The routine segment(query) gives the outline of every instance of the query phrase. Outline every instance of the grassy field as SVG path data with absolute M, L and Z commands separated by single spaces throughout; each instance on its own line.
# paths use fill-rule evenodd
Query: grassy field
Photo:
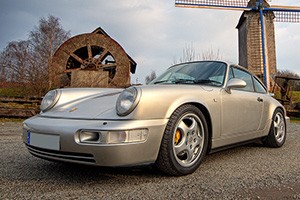
M 291 91 L 289 94 L 289 95 L 291 98 L 293 102 L 300 102 L 300 91 Z M 280 92 L 276 91 L 278 92 L 273 93 L 275 94 L 275 98 L 278 99 L 282 99 Z
M 300 123 L 300 118 L 294 117 L 290 117 L 290 121 L 293 123 Z
M 12 97 L 21 96 L 22 96 L 23 92 L 21 91 L 24 91 L 24 88 L 18 87 L 14 88 L 0 88 L 0 96 Z
M 294 102 L 300 102 L 300 91 L 292 91 L 292 96 L 291 96 Z

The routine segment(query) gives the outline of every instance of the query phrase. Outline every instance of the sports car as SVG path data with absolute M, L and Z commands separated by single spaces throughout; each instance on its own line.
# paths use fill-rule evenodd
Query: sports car
M 286 113 L 284 107 L 270 95 L 260 80 L 243 67 L 219 61 L 198 61 L 179 64 L 170 67 L 160 76 L 147 85 L 133 86 L 125 89 L 107 88 L 71 88 L 57 89 L 47 92 L 42 101 L 40 114 L 26 120 L 23 126 L 23 140 L 29 152 L 35 156 L 49 160 L 113 167 L 127 166 L 152 165 L 166 173 L 177 176 L 193 173 L 203 161 L 204 157 L 209 153 L 242 144 L 259 140 L 268 147 L 281 147 L 286 141 Z

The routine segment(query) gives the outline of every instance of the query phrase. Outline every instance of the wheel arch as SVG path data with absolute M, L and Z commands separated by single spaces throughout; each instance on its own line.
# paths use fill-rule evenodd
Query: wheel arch
M 212 136 L 213 130 L 211 116 L 209 111 L 207 107 L 203 104 L 199 102 L 191 101 L 189 102 L 185 102 L 178 106 L 177 107 L 173 112 L 178 108 L 184 105 L 192 105 L 199 109 L 203 114 L 206 120 L 208 129 L 208 146 L 207 153 L 209 153 L 211 149 L 212 143 Z
M 280 104 L 276 102 L 276 104 L 270 105 L 267 117 L 269 119 L 266 122 L 265 126 L 261 127 L 264 129 L 262 129 L 263 131 L 262 136 L 267 136 L 271 127 L 273 121 L 273 117 L 276 110 L 278 109 L 282 111 L 284 115 L 285 121 L 286 119 L 286 111 L 284 107 Z
M 278 109 L 282 111 L 284 115 L 284 117 L 288 116 L 286 115 L 286 111 L 284 107 L 281 105 L 277 105 L 272 108 L 274 109 L 271 109 L 270 115 L 271 119 L 271 121 L 276 110 L 278 110 Z
M 210 153 L 211 143 L 211 131 L 212 133 L 211 119 L 208 108 L 202 104 L 198 102 L 191 101 L 187 101 L 178 105 L 171 115 L 168 124 L 164 133 L 167 131 L 167 134 L 164 134 L 161 144 L 160 149 L 155 165 L 161 170 L 169 174 L 178 176 L 179 175 L 185 175 L 194 172 L 200 165 L 202 160 L 206 154 Z M 178 120 L 182 120 L 181 117 L 185 116 L 190 113 L 191 110 L 195 116 L 196 114 L 200 119 L 202 124 L 204 120 L 203 117 L 205 118 L 206 125 L 205 129 L 209 131 L 203 134 L 208 135 L 207 139 L 204 139 L 204 147 L 201 151 L 199 155 L 199 160 L 197 157 L 197 161 L 190 166 L 184 166 L 179 163 L 178 162 L 174 153 L 174 149 L 172 152 L 170 149 L 170 140 L 173 144 L 174 130 L 172 127 L 177 126 Z M 182 167 L 186 167 L 183 170 Z
M 283 112 L 283 116 L 285 121 L 285 124 L 287 124 L 287 114 L 286 109 L 282 106 L 278 106 L 274 108 L 276 109 L 273 110 L 272 119 L 273 121 L 273 115 L 274 115 L 276 110 L 279 110 Z
M 285 111 L 284 107 L 280 106 L 279 106 L 275 107 L 275 108 L 273 112 L 275 112 L 275 110 L 280 109 L 284 114 L 285 117 L 286 115 L 286 109 Z
M 212 143 L 212 133 L 213 129 L 212 124 L 211 117 L 208 109 L 202 104 L 194 102 L 195 103 L 191 103 L 189 104 L 193 105 L 199 109 L 203 114 L 205 116 L 208 128 L 208 146 L 207 153 L 209 153 L 211 149 Z
M 276 106 L 273 112 L 271 123 L 271 125 L 268 132 L 268 135 L 264 137 L 262 137 L 262 140 L 263 144 L 269 147 L 275 148 L 279 148 L 280 147 L 285 143 L 287 131 L 286 112 L 283 106 Z M 274 119 L 276 118 L 279 112 L 281 116 L 279 118 L 283 117 L 284 125 L 282 125 L 280 119 Z M 275 127 L 275 121 L 277 124 L 276 129 Z M 283 127 L 284 129 L 284 130 L 282 129 Z

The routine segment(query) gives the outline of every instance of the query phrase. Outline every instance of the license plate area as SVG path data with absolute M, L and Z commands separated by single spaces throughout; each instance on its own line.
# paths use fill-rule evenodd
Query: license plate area
M 59 135 L 55 135 L 41 134 L 28 131 L 28 144 L 33 146 L 42 148 L 46 149 L 55 150 L 60 150 L 60 139 Z

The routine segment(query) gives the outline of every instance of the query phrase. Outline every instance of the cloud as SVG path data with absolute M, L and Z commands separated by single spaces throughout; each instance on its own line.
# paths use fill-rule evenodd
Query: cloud
M 24 1 L 20 0 L 2 0 L 0 3 L 0 21 L 1 25 L 0 36 L 0 48 L 3 49 L 9 41 L 26 39 L 29 32 L 36 25 L 41 17 L 46 17 L 50 14 L 60 18 L 63 26 L 66 30 L 70 30 L 73 36 L 78 34 L 91 32 L 95 29 L 100 26 L 113 38 L 120 43 L 129 55 L 138 63 L 137 72 L 132 78 L 133 82 L 138 78 L 140 82 L 144 82 L 145 76 L 150 74 L 153 69 L 158 75 L 172 64 L 174 59 L 179 59 L 182 55 L 183 48 L 188 44 L 192 44 L 196 52 L 200 54 L 208 50 L 212 49 L 219 52 L 226 60 L 237 63 L 238 61 L 238 32 L 235 28 L 242 12 L 238 11 L 227 11 L 200 9 L 176 8 L 173 0 L 113 0 L 109 1 L 105 0 L 89 0 L 85 1 L 79 0 L 28 0 Z M 299 57 L 296 53 L 300 51 L 299 37 L 300 33 L 300 24 L 277 23 L 275 27 L 277 47 L 277 55 L 278 67 L 283 67 L 295 71 L 299 73 Z M 289 5 L 300 5 L 299 0 L 272 0 L 270 4 Z
M 299 28 L 300 24 L 276 24 L 276 32 L 275 37 L 276 43 L 277 65 L 278 69 L 288 69 L 297 73 L 300 74 L 299 58 L 300 36 L 300 32 Z

